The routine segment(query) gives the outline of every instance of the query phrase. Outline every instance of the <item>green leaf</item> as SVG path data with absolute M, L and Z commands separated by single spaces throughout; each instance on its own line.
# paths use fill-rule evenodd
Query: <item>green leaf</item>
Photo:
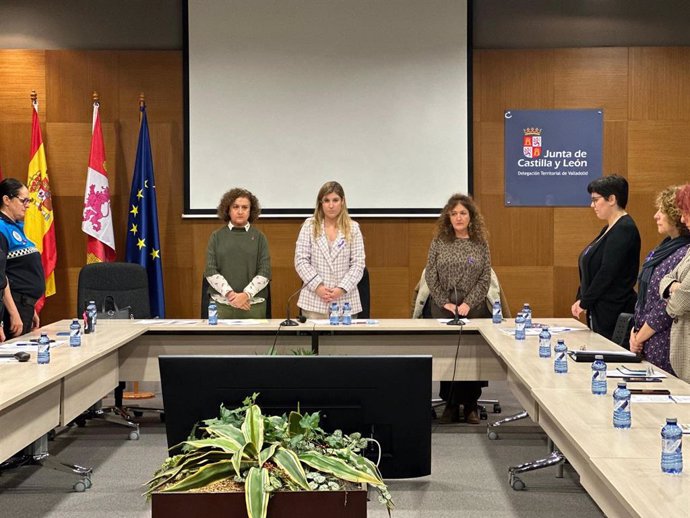
M 264 468 L 250 467 L 245 483 L 245 496 L 248 518 L 266 518 L 269 499 L 269 494 L 266 490 L 269 480 L 268 470 Z
M 258 460 L 259 466 L 263 468 L 263 464 L 273 456 L 276 449 L 279 446 L 276 442 L 260 452 Z
M 184 441 L 184 443 L 194 449 L 211 448 L 215 448 L 228 453 L 234 453 L 238 451 L 242 445 L 238 445 L 235 441 L 219 437 L 212 437 L 210 438 L 202 439 L 191 441 Z
M 247 410 L 246 416 L 241 428 L 246 442 L 251 442 L 256 448 L 257 453 L 263 449 L 264 436 L 264 423 L 260 408 L 258 405 L 251 405 Z
M 183 491 L 196 488 L 203 487 L 213 482 L 227 477 L 231 475 L 233 471 L 232 461 L 228 460 L 221 461 L 203 466 L 194 473 L 163 489 L 164 492 Z
M 230 424 L 224 423 L 220 424 L 213 424 L 206 427 L 208 434 L 215 437 L 221 437 L 236 443 L 238 448 L 246 442 L 243 432 L 238 428 Z
M 291 411 L 288 418 L 289 426 L 289 434 L 292 436 L 301 435 L 305 432 L 301 424 L 302 416 L 299 412 Z
M 377 486 L 383 485 L 383 481 L 379 478 L 349 465 L 344 461 L 340 459 L 326 456 L 316 452 L 307 452 L 299 454 L 300 460 L 313 468 L 323 472 L 332 474 L 341 479 L 356 483 L 361 483 L 363 482 Z
M 301 487 L 306 490 L 310 490 L 306 476 L 306 475 L 298 457 L 294 452 L 281 447 L 277 449 L 273 457 L 274 462 L 287 473 L 292 480 Z

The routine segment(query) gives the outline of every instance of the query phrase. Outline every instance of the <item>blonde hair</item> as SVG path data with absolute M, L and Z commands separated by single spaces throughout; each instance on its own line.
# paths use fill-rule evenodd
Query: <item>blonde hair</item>
M 342 201 L 342 208 L 337 220 L 337 227 L 343 234 L 346 240 L 350 242 L 351 236 L 351 226 L 352 221 L 349 215 L 347 208 L 344 191 L 343 187 L 337 181 L 328 181 L 320 189 L 317 195 L 315 210 L 313 216 L 314 221 L 313 228 L 313 236 L 315 240 L 321 234 L 321 227 L 325 219 L 323 213 L 322 202 L 323 198 L 329 194 L 334 193 L 338 195 Z

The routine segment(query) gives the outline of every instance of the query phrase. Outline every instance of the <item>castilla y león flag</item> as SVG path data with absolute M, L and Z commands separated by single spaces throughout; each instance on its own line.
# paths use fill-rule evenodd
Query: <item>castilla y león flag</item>
M 106 167 L 105 149 L 99 114 L 99 103 L 94 101 L 92 140 L 87 173 L 82 224 L 82 231 L 88 235 L 87 242 L 87 263 L 104 262 L 110 262 L 115 260 L 115 247 L 110 198 L 110 191 Z

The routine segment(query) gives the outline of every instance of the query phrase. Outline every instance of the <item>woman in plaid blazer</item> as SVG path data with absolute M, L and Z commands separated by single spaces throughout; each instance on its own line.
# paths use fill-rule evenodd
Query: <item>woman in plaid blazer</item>
M 295 268 L 304 285 L 297 304 L 302 310 L 302 314 L 308 318 L 328 318 L 328 307 L 334 300 L 341 305 L 346 302 L 350 303 L 353 316 L 362 310 L 357 284 L 362 277 L 365 264 L 365 256 L 363 240 L 358 224 L 349 217 L 343 188 L 338 182 L 332 181 L 324 184 L 319 191 L 313 216 L 307 219 L 302 226 L 297 240 L 295 254 Z
M 661 280 L 659 287 L 659 292 L 662 297 L 669 300 L 665 310 L 674 319 L 671 329 L 670 352 L 670 362 L 677 376 L 690 384 L 690 250 L 674 269 Z M 686 184 L 676 193 L 676 202 L 682 213 L 682 220 L 690 230 L 690 184 Z

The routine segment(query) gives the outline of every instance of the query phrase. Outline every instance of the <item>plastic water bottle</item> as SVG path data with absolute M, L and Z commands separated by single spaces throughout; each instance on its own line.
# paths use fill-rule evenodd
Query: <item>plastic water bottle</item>
M 87 305 L 84 314 L 84 333 L 87 334 L 94 333 L 96 328 L 97 312 L 97 308 L 94 300 L 90 300 Z
M 554 362 L 554 372 L 560 374 L 564 374 L 568 372 L 567 353 L 567 347 L 563 339 L 558 339 L 556 346 L 554 348 L 555 357 Z
M 525 316 L 525 328 L 528 328 L 526 329 L 532 328 L 532 311 L 529 303 L 524 303 L 523 307 L 522 312 Z
M 343 306 L 342 319 L 342 324 L 345 325 L 352 325 L 351 306 L 349 302 L 344 302 Z
M 619 382 L 618 387 L 613 394 L 614 403 L 613 414 L 613 424 L 615 428 L 623 429 L 627 429 L 631 428 L 631 410 L 630 406 L 631 398 L 631 394 L 625 382 Z
M 493 305 L 492 310 L 492 323 L 496 324 L 500 324 L 502 321 L 502 310 L 500 300 L 496 300 Z
M 548 327 L 543 327 L 539 335 L 539 358 L 551 358 L 551 334 L 549 331 Z
M 515 319 L 515 340 L 525 340 L 526 335 L 525 332 L 525 318 L 524 314 L 520 312 L 517 315 Z
M 214 326 L 218 324 L 218 309 L 215 301 L 211 300 L 208 307 L 208 324 Z
M 606 372 L 607 366 L 603 359 L 603 355 L 595 355 L 595 361 L 591 364 L 592 373 L 591 390 L 593 395 L 605 395 L 607 392 L 607 382 L 606 380 L 607 376 Z
M 681 473 L 683 469 L 682 448 L 682 429 L 678 426 L 676 418 L 666 418 L 666 424 L 661 431 L 662 444 L 661 463 L 661 468 L 662 472 L 670 474 L 677 475 Z
M 46 364 L 50 363 L 50 341 L 46 333 L 41 333 L 40 337 L 38 341 L 37 350 L 37 364 Z
M 339 310 L 339 306 L 337 302 L 331 302 L 330 306 L 329 315 L 329 321 L 330 325 L 338 325 L 339 323 L 339 316 L 340 318 Z
M 81 327 L 79 323 L 78 319 L 73 319 L 73 320 L 69 327 L 70 331 L 69 343 L 70 347 L 77 347 L 81 346 Z

